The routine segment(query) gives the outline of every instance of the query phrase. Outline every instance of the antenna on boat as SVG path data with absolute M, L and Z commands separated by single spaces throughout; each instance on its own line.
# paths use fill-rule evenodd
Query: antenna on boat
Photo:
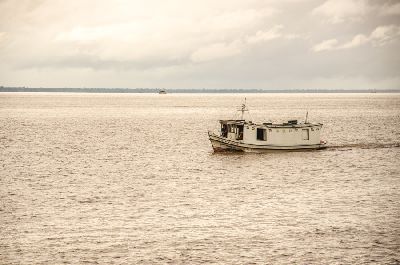
M 239 111 L 241 112 L 241 119 L 242 121 L 244 117 L 244 113 L 247 111 L 249 111 L 247 107 L 246 106 L 246 97 L 244 102 L 238 110 Z
M 306 124 L 308 121 L 308 111 L 307 109 L 305 122 Z

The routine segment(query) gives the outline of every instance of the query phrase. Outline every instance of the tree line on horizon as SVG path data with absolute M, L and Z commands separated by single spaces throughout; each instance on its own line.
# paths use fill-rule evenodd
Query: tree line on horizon
M 55 92 L 90 93 L 158 93 L 161 89 L 169 93 L 364 93 L 387 92 L 387 93 L 394 92 L 400 92 L 400 90 L 389 90 L 363 89 L 359 90 L 353 89 L 284 89 L 216 89 L 208 89 L 204 88 L 200 89 L 175 89 L 153 88 L 45 88 L 23 87 L 8 87 L 0 86 L 0 92 Z

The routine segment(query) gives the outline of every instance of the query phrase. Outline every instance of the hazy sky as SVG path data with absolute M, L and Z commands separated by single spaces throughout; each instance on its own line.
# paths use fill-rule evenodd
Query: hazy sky
M 190 0 L 106 0 L 0 0 L 0 85 L 7 86 L 52 87 L 124 87 L 205 88 L 318 89 L 400 89 L 400 1 L 370 0 Z

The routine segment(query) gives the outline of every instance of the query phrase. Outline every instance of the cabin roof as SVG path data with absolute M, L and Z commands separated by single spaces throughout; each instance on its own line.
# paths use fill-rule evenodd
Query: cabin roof
M 310 127 L 321 126 L 324 124 L 318 123 L 308 123 L 292 124 L 288 124 L 282 123 L 284 124 L 255 124 L 253 125 L 260 126 L 261 126 L 269 128 L 303 128 Z
M 271 123 L 254 123 L 250 121 L 242 120 L 220 120 L 219 122 L 222 124 L 229 124 L 246 125 L 263 127 L 272 128 L 301 128 L 308 127 L 321 126 L 324 124 L 318 123 L 297 123 L 297 120 L 296 123 L 290 121 L 286 123 L 281 123 L 277 124 Z
M 221 120 L 218 122 L 228 124 L 243 124 L 247 122 L 244 120 Z

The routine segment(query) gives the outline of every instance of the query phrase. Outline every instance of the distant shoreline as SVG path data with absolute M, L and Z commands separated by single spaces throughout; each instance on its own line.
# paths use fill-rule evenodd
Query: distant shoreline
M 381 90 L 369 89 L 354 90 L 325 89 L 304 89 L 282 90 L 253 89 L 252 89 L 162 89 L 169 93 L 216 93 L 232 94 L 237 93 L 400 93 L 400 89 L 390 89 Z M 0 92 L 44 92 L 87 93 L 157 93 L 163 88 L 41 88 L 19 87 L 0 87 Z

